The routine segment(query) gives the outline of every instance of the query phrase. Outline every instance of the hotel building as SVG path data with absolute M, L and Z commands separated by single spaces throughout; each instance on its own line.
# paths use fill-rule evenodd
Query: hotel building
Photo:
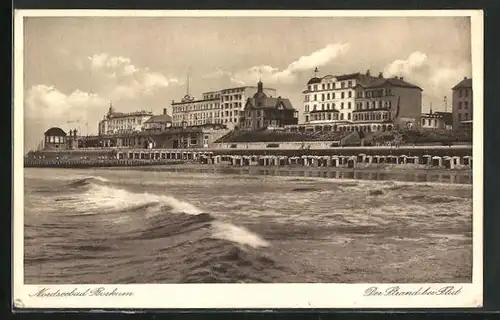
M 109 135 L 126 133 L 139 132 L 142 130 L 143 124 L 153 116 L 152 112 L 143 110 L 129 113 L 116 112 L 111 104 L 110 105 L 108 112 L 104 117 L 98 124 L 98 135 Z
M 223 125 L 232 130 L 241 127 L 244 116 L 244 110 L 245 102 L 257 92 L 257 87 L 252 86 L 223 89 L 218 91 L 206 92 L 202 94 L 203 98 L 198 101 L 187 93 L 180 102 L 172 101 L 172 115 L 174 127 L 181 127 L 200 126 L 210 124 L 216 124 Z M 263 90 L 268 96 L 276 96 L 276 89 L 264 88 Z
M 422 89 L 397 77 L 384 78 L 381 72 L 376 78 L 368 70 L 365 74 L 357 73 L 334 76 L 314 77 L 308 81 L 306 90 L 303 91 L 304 101 L 305 121 L 306 125 L 329 125 L 333 131 L 341 130 L 352 131 L 382 131 L 405 127 L 419 127 L 420 123 L 422 96 Z
M 472 129 L 473 111 L 473 101 L 472 78 L 463 77 L 465 78 L 452 88 L 452 103 L 453 125 L 453 129 Z

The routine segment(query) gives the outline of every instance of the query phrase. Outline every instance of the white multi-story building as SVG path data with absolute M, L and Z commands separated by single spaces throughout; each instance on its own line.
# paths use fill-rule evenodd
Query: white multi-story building
M 334 131 L 340 129 L 370 131 L 390 130 L 396 127 L 406 126 L 411 127 L 420 125 L 422 89 L 397 77 L 385 78 L 380 74 L 376 77 L 370 75 L 368 70 L 366 74 L 356 73 L 336 76 L 328 75 L 321 78 L 315 76 L 307 82 L 307 89 L 303 91 L 304 97 L 304 111 L 305 123 L 309 125 L 326 124 L 331 125 Z
M 180 102 L 172 101 L 172 114 L 174 127 L 191 126 L 199 126 L 209 124 L 217 124 L 224 125 L 231 130 L 241 126 L 241 122 L 244 115 L 244 107 L 247 99 L 253 96 L 257 91 L 257 86 L 247 86 L 242 87 L 223 89 L 218 91 L 206 92 L 202 94 L 203 99 L 197 100 L 187 94 Z M 276 89 L 266 88 L 263 90 L 269 97 L 276 96 Z
M 116 112 L 111 104 L 110 105 L 108 112 L 104 117 L 99 123 L 98 130 L 99 135 L 109 135 L 125 133 L 139 132 L 142 130 L 143 124 L 153 116 L 152 112 L 143 110 L 129 113 Z

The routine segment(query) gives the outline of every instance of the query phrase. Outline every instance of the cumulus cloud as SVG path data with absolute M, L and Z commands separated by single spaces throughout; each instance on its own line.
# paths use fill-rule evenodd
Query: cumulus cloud
M 457 62 L 445 59 L 439 56 L 430 56 L 419 51 L 415 51 L 409 55 L 406 59 L 396 60 L 388 64 L 384 69 L 384 75 L 388 77 L 393 76 L 403 77 L 406 80 L 420 86 L 424 91 L 423 95 L 431 99 L 440 99 L 451 94 L 451 88 L 466 76 L 470 77 L 471 73 L 471 63 Z
M 234 83 L 241 85 L 253 84 L 260 78 L 267 83 L 275 83 L 292 84 L 297 78 L 297 74 L 304 71 L 309 71 L 327 64 L 344 54 L 349 50 L 349 44 L 345 43 L 330 44 L 308 55 L 299 57 L 298 59 L 290 63 L 286 68 L 282 69 L 267 65 L 253 66 L 249 68 L 233 72 L 222 70 L 218 70 L 204 76 L 207 78 L 228 77 Z
M 168 86 L 179 81 L 175 78 L 169 78 L 158 72 L 154 72 L 147 68 L 141 68 L 134 65 L 129 58 L 118 56 L 112 56 L 106 53 L 102 53 L 89 56 L 92 79 L 99 83 L 109 91 L 108 95 L 111 99 L 118 100 L 123 98 L 128 99 L 137 97 L 143 95 L 151 95 Z
M 426 54 L 419 51 L 417 51 L 410 54 L 408 58 L 403 60 L 396 60 L 386 66 L 383 73 L 387 76 L 410 76 L 414 73 L 420 71 L 427 66 L 428 59 Z
M 42 85 L 34 85 L 28 92 L 26 96 L 26 105 L 27 109 L 25 112 L 27 118 L 31 117 L 48 120 L 59 119 L 63 117 L 71 116 L 67 119 L 80 117 L 87 112 L 91 112 L 96 109 L 106 105 L 107 101 L 95 94 L 91 94 L 87 92 L 76 90 L 69 94 L 65 94 L 59 90 L 52 86 Z

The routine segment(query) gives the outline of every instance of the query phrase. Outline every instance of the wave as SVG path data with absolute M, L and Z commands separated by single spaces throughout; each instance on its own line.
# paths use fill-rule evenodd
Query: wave
M 264 239 L 258 234 L 244 227 L 218 217 L 216 213 L 208 213 L 191 203 L 176 198 L 171 195 L 134 191 L 127 187 L 108 180 L 91 177 L 87 177 L 65 182 L 73 192 L 67 194 L 57 194 L 51 198 L 55 205 L 63 214 L 57 223 L 68 230 L 58 229 L 56 233 L 71 232 L 71 243 L 56 244 L 49 255 L 45 254 L 33 253 L 28 262 L 34 264 L 40 259 L 54 261 L 66 261 L 71 264 L 76 259 L 84 260 L 91 264 L 93 259 L 118 259 L 132 269 L 148 260 L 154 267 L 154 274 L 149 275 L 148 281 L 181 283 L 198 282 L 206 283 L 215 282 L 270 282 L 277 281 L 286 273 L 292 276 L 302 274 L 293 270 L 283 259 L 281 255 L 276 255 L 270 242 Z M 113 283 L 137 283 L 145 281 L 141 275 L 122 274 L 113 279 Z M 45 230 L 38 225 L 38 231 Z M 81 226 L 77 229 L 70 229 L 74 226 Z
M 211 231 L 211 238 L 229 241 L 254 248 L 269 246 L 267 242 L 248 230 L 225 221 L 221 221 L 192 204 L 169 195 L 161 195 L 150 193 L 137 193 L 112 185 L 109 180 L 101 177 L 88 177 L 71 181 L 70 186 L 84 189 L 84 192 L 64 197 L 54 198 L 58 205 L 70 210 L 73 215 L 101 215 L 103 220 L 112 221 L 120 221 L 116 215 L 128 215 L 135 220 L 142 219 L 142 226 L 134 230 L 140 232 L 133 235 L 140 238 L 163 237 L 209 227 Z M 123 223 L 129 223 L 127 219 L 122 219 Z

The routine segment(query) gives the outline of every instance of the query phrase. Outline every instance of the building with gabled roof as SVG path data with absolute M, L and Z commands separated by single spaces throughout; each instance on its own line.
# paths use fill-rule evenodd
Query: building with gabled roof
M 453 124 L 453 128 L 458 130 L 462 129 L 467 130 L 472 130 L 473 114 L 473 96 L 472 79 L 470 78 L 464 77 L 459 83 L 452 88 L 452 104 Z
M 172 118 L 171 116 L 167 114 L 167 110 L 165 107 L 163 110 L 163 114 L 159 115 L 155 115 L 150 118 L 144 122 L 143 126 L 143 130 L 163 131 L 172 126 Z
M 273 97 L 267 96 L 263 89 L 263 84 L 260 80 L 257 87 L 257 91 L 252 98 L 247 99 L 244 109 L 244 118 L 242 124 L 242 129 L 249 130 L 257 130 L 269 128 L 277 128 L 289 125 L 297 124 L 298 120 L 298 113 L 293 107 L 289 99 L 280 97 Z

